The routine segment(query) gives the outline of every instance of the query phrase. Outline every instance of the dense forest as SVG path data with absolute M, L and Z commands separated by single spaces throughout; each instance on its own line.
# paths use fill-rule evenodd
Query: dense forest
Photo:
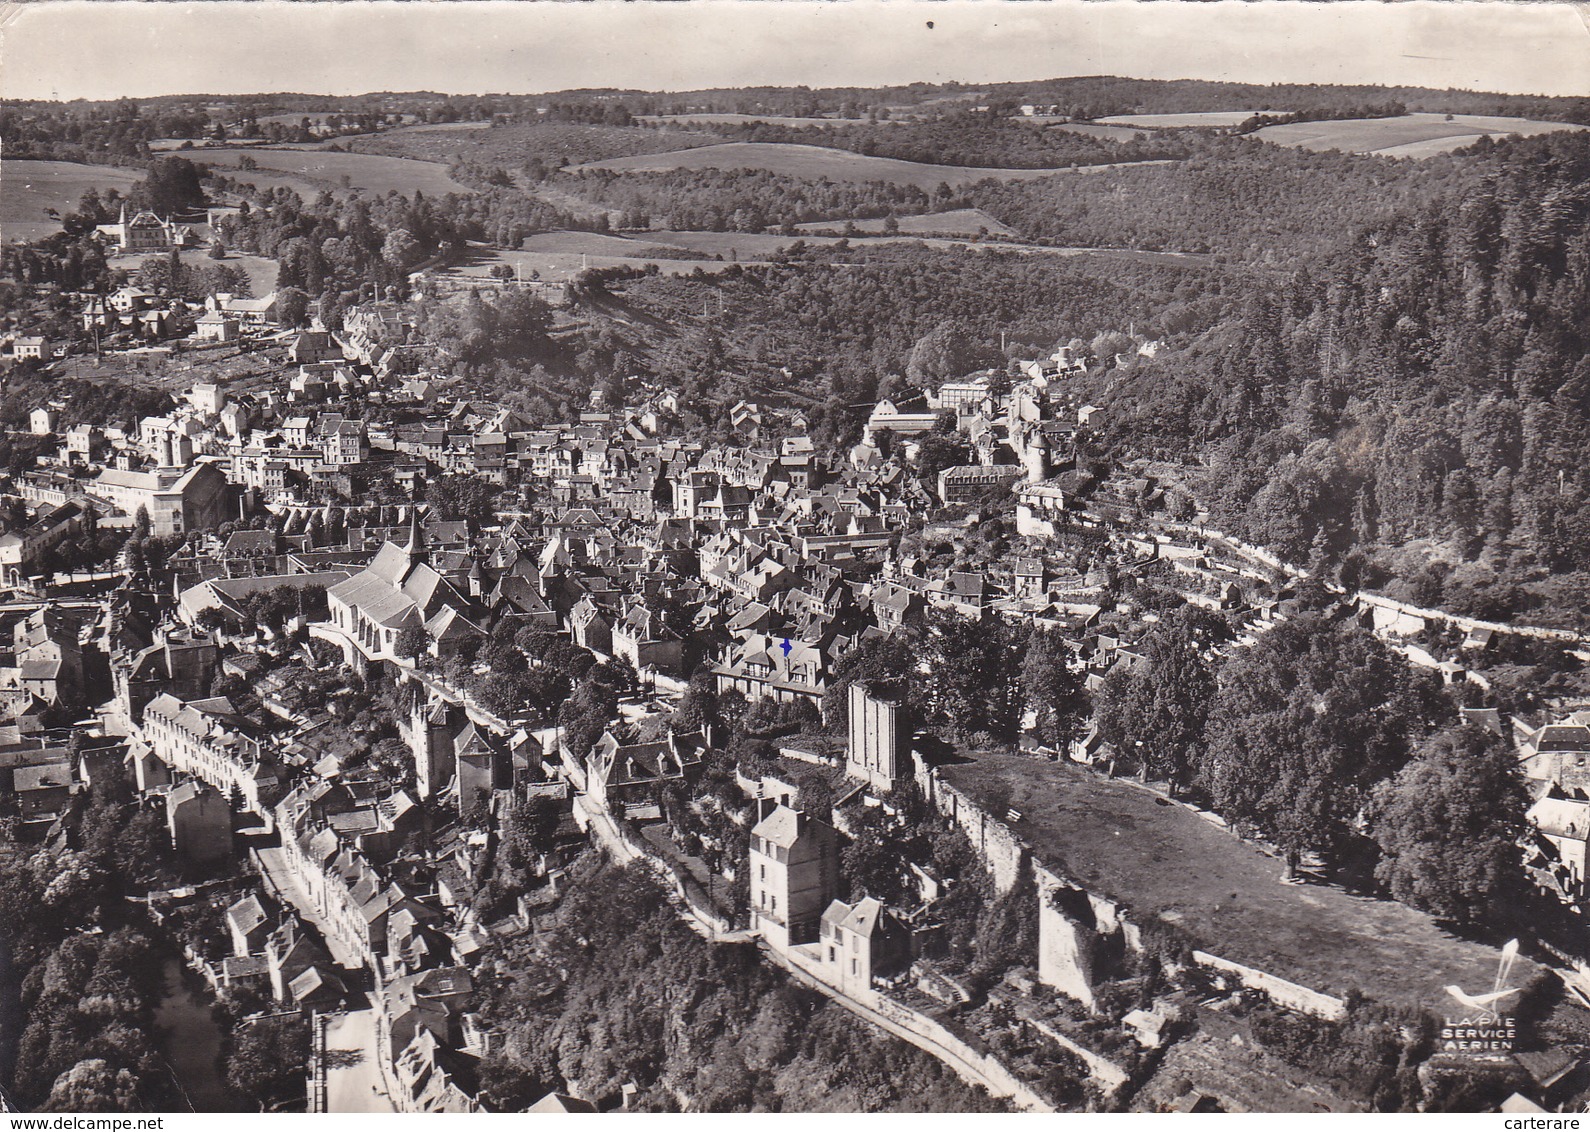
M 719 276 L 674 277 L 638 272 L 610 284 L 621 296 L 591 295 L 588 305 L 613 319 L 589 340 L 594 363 L 621 348 L 644 359 L 651 374 L 681 389 L 689 400 L 730 401 L 744 395 L 815 405 L 825 434 L 852 443 L 861 418 L 891 374 L 903 374 L 916 343 L 931 331 L 948 332 L 966 347 L 958 356 L 970 367 L 1005 365 L 1000 335 L 1013 353 L 1028 355 L 1069 338 L 1135 325 L 1149 333 L 1191 334 L 1217 324 L 1241 290 L 1237 277 L 1224 269 L 1176 261 L 1146 261 L 1129 257 L 1028 255 L 994 250 L 971 255 L 910 244 L 793 249 L 786 265 L 729 269 Z M 666 324 L 672 332 L 637 336 L 625 324 L 637 315 Z
M 1119 247 L 1221 254 L 1242 261 L 1288 264 L 1333 247 L 1346 230 L 1476 180 L 1474 162 L 1445 158 L 1398 164 L 1378 158 L 1283 149 L 1251 139 L 1203 139 L 1189 147 L 1190 158 L 1172 165 L 1141 164 L 1081 175 L 1068 173 L 1008 183 L 990 179 L 953 190 L 943 183 L 931 190 L 884 182 L 836 182 L 760 171 L 712 169 L 620 174 L 598 170 L 558 174 L 543 184 L 621 214 L 620 227 L 748 232 L 822 220 L 865 219 L 977 207 L 1014 229 L 1023 241 L 1061 246 Z
M 826 179 L 792 177 L 763 170 L 727 170 L 707 169 L 643 173 L 618 173 L 599 169 L 559 176 L 549 182 L 555 188 L 620 214 L 620 228 L 760 232 L 775 226 L 793 235 L 793 225 L 830 220 L 842 221 L 908 215 L 964 206 L 970 198 L 945 191 L 935 194 L 911 185 L 886 182 L 837 182 Z
M 1350 230 L 1474 181 L 1473 164 L 1448 157 L 1401 163 L 1380 158 L 1286 149 L 1252 139 L 1222 138 L 1194 142 L 1190 159 L 1175 165 L 1116 169 L 1086 176 L 1061 176 L 1006 183 L 985 181 L 961 194 L 1032 242 L 1219 253 L 1240 261 L 1291 265 L 1332 248 Z
M 1541 931 L 1550 917 L 1533 905 L 1518 846 L 1529 800 L 1514 772 L 1515 755 L 1498 733 L 1450 723 L 1455 705 L 1434 675 L 1416 669 L 1375 636 L 1342 618 L 1322 589 L 1308 595 L 1315 609 L 1288 621 L 1219 663 L 1212 648 L 1231 640 L 1231 628 L 1217 615 L 1189 606 L 1170 611 L 1139 646 L 1141 664 L 1112 670 L 1093 699 L 1100 735 L 1121 754 L 1121 766 L 1198 797 L 1245 835 L 1259 834 L 1283 852 L 1291 868 L 1312 852 L 1345 884 L 1374 888 L 1447 920 L 1502 926 L 1531 922 Z M 1130 766 L 1133 751 L 1146 752 L 1143 766 Z
M 1473 563 L 1469 579 L 1524 582 L 1542 573 L 1590 570 L 1590 478 L 1583 455 L 1590 442 L 1590 364 L 1586 363 L 1590 236 L 1590 142 L 1561 137 L 1510 143 L 1510 157 L 1475 187 L 1441 196 L 1353 232 L 1329 255 L 1304 265 L 1272 293 L 1249 296 L 1238 317 L 1109 385 L 1112 403 L 1120 408 L 1112 434 L 1123 447 L 1207 461 L 1202 488 L 1217 521 L 1300 562 L 1345 562 L 1357 582 L 1365 566 L 1354 548 L 1422 542 L 1447 573 Z M 1485 587 L 1481 612 L 1506 614 L 1524 595 Z M 1418 597 L 1439 601 L 1443 586 L 1436 576 Z
M 8 1083 L 11 1097 L 27 1111 L 171 1111 L 179 1102 L 176 1085 L 158 1047 L 153 1011 L 163 992 L 162 963 L 174 953 L 170 944 L 154 938 L 150 925 L 127 899 L 177 879 L 162 814 L 134 803 L 126 786 L 111 782 L 83 795 L 69 824 L 71 837 L 30 848 L 12 842 L 0 862 L 0 946 L 6 950 L 8 975 L 21 983 L 6 988 L 6 1047 L 16 1055 Z
M 735 141 L 826 146 L 866 155 L 935 164 L 988 168 L 1044 169 L 1180 158 L 1187 152 L 1182 141 L 1174 136 L 1145 133 L 1129 141 L 1115 141 L 1083 134 L 1039 128 L 1023 121 L 963 112 L 926 122 L 862 123 L 827 126 L 793 126 L 758 122 L 714 129 Z

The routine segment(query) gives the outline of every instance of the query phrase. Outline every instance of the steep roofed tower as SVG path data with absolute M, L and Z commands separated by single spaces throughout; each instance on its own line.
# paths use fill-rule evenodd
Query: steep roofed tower
M 427 551 L 423 526 L 420 521 L 417 507 L 410 507 L 408 536 L 404 548 L 409 560 L 410 568 L 425 563 L 427 559 Z

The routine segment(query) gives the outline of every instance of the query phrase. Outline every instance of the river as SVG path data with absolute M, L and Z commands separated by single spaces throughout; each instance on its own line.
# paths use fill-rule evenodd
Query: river
M 211 999 L 198 979 L 174 958 L 164 965 L 165 995 L 156 1009 L 155 1019 L 159 1032 L 159 1048 L 194 1112 L 231 1112 L 240 1110 L 237 1102 L 225 1084 L 221 1061 L 224 1036 L 211 1013 Z

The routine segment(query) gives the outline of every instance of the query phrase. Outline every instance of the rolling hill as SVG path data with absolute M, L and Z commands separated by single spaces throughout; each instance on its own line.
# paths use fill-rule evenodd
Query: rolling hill
M 325 150 L 251 147 L 202 149 L 187 154 L 192 160 L 213 166 L 235 179 L 268 186 L 288 182 L 303 196 L 306 185 L 311 186 L 310 197 L 321 188 L 338 189 L 344 187 L 343 177 L 347 177 L 346 188 L 382 194 L 392 189 L 408 197 L 418 190 L 429 196 L 442 196 L 451 193 L 468 193 L 473 190 L 451 179 L 444 165 L 421 160 L 364 153 L 338 153 Z M 239 168 L 246 156 L 259 168 L 252 171 Z
M 0 238 L 7 240 L 36 240 L 61 231 L 60 222 L 46 215 L 46 208 L 63 214 L 75 210 L 83 193 L 92 188 L 103 190 L 114 188 L 125 193 L 144 176 L 141 170 L 105 165 L 92 165 L 69 162 L 10 159 L 4 163 L 4 175 L 0 179 Z
M 605 170 L 622 173 L 658 172 L 679 169 L 741 169 L 760 170 L 808 179 L 867 182 L 878 181 L 912 185 L 929 191 L 942 183 L 956 187 L 992 178 L 1000 181 L 1030 179 L 1067 171 L 1060 169 L 996 169 L 927 164 L 887 158 L 871 157 L 823 146 L 771 143 L 729 143 L 660 154 L 641 155 L 589 163 L 573 167 L 570 171 Z
M 1344 152 L 1390 156 L 1425 157 L 1470 145 L 1482 136 L 1531 136 L 1565 130 L 1583 130 L 1588 127 L 1571 123 L 1481 115 L 1418 113 L 1398 117 L 1299 122 L 1263 127 L 1256 135 L 1275 144 L 1317 151 L 1340 150 Z

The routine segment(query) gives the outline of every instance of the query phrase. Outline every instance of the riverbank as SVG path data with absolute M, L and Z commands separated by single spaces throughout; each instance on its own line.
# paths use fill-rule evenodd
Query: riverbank
M 247 1111 L 227 1086 L 222 1058 L 225 1036 L 213 1013 L 214 1001 L 198 977 L 174 958 L 167 961 L 163 969 L 166 993 L 154 1012 L 159 1040 L 158 1047 L 180 1092 L 192 1112 L 228 1112 Z

